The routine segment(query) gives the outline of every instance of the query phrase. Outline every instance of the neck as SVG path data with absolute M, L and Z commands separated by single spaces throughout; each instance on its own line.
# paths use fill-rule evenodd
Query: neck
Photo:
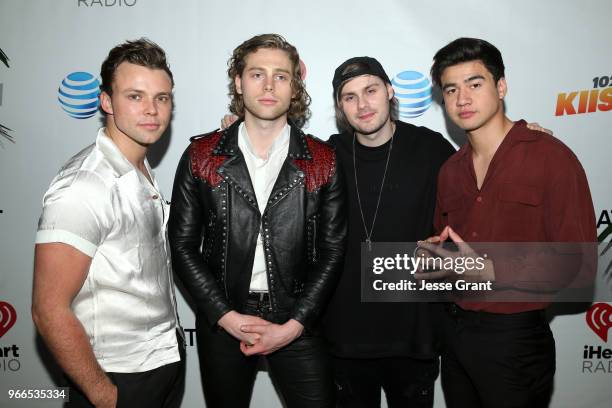
M 247 111 L 245 114 L 245 125 L 249 141 L 253 149 L 258 156 L 264 158 L 268 157 L 268 152 L 275 139 L 281 132 L 287 123 L 287 116 L 285 115 L 273 120 L 267 120 L 254 117 L 254 116 Z
M 127 160 L 135 167 L 146 173 L 146 169 L 144 162 L 147 150 L 147 146 L 144 146 L 136 142 L 117 128 L 111 116 L 106 122 L 106 134 L 114 143 Z
M 514 123 L 508 118 L 502 114 L 493 118 L 486 124 L 473 131 L 467 132 L 467 136 L 475 157 L 492 158 L 495 153 Z
M 389 118 L 388 118 L 384 125 L 380 129 L 373 133 L 369 134 L 363 134 L 356 131 L 355 134 L 359 143 L 365 146 L 370 147 L 375 147 L 380 146 L 384 144 L 391 139 L 395 131 L 396 126 L 394 122 Z

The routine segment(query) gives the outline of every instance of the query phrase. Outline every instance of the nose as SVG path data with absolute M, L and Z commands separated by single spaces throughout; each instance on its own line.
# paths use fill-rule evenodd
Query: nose
M 149 99 L 145 99 L 144 104 L 145 102 L 145 114 L 150 115 L 157 115 L 158 111 L 157 102 L 154 100 Z
M 357 104 L 359 109 L 361 110 L 367 107 L 367 98 L 363 97 L 359 97 L 358 99 L 357 97 Z
M 463 106 L 467 105 L 472 102 L 471 101 L 470 95 L 468 89 L 463 89 L 459 88 L 458 90 L 457 88 L 457 105 L 459 106 Z
M 265 91 L 271 91 L 274 89 L 274 85 L 273 78 L 271 77 L 267 77 L 266 82 L 265 80 L 264 87 Z

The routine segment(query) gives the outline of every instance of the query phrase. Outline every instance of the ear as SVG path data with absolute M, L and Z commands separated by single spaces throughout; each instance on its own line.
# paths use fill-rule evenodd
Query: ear
M 506 81 L 504 77 L 503 77 L 499 79 L 497 83 L 497 88 L 498 94 L 500 99 L 504 99 L 507 93 L 507 85 Z
M 100 104 L 103 111 L 107 114 L 112 115 L 113 113 L 111 97 L 104 91 L 99 96 L 100 100 Z
M 386 82 L 386 86 L 388 94 L 388 100 L 391 101 L 393 99 L 394 95 L 394 89 L 391 84 L 387 83 Z
M 234 83 L 235 85 L 236 91 L 238 94 L 242 94 L 241 79 L 242 78 L 238 75 L 236 75 L 234 79 Z

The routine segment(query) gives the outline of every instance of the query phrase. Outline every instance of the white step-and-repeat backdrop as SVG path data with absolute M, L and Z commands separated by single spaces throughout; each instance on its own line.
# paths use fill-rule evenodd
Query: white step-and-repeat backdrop
M 174 118 L 170 129 L 149 156 L 161 187 L 169 198 L 176 164 L 191 135 L 215 129 L 228 106 L 226 63 L 234 47 L 254 34 L 279 32 L 298 48 L 307 69 L 306 83 L 313 100 L 313 115 L 307 130 L 324 139 L 335 131 L 331 82 L 334 68 L 348 57 L 366 55 L 377 57 L 397 83 L 427 76 L 434 51 L 460 35 L 487 39 L 501 50 L 507 66 L 507 111 L 510 118 L 540 122 L 573 149 L 586 169 L 594 201 L 600 239 L 604 239 L 612 218 L 611 148 L 612 60 L 610 26 L 611 4 L 605 0 L 582 1 L 534 0 L 493 1 L 479 0 L 449 1 L 352 0 L 295 2 L 272 0 L 235 1 L 189 0 L 0 0 L 0 47 L 9 58 L 9 68 L 0 63 L 0 124 L 10 128 L 14 143 L 0 135 L 0 389 L 1 407 L 35 407 L 60 406 L 59 402 L 8 400 L 7 389 L 50 387 L 59 379 L 57 369 L 37 338 L 30 316 L 34 237 L 44 192 L 63 161 L 93 141 L 102 118 L 93 104 L 91 117 L 77 119 L 65 111 L 58 97 L 63 79 L 92 84 L 99 75 L 100 65 L 110 48 L 125 40 L 145 36 L 160 44 L 167 52 L 176 81 Z M 552 407 L 609 407 L 612 396 L 612 341 L 607 336 L 612 307 L 602 302 L 589 309 L 589 305 L 561 305 L 555 308 L 552 324 L 557 343 L 557 371 Z M 204 407 L 197 365 L 193 312 L 179 294 L 179 311 L 188 335 L 188 376 L 183 407 Z M 434 103 L 421 113 L 402 111 L 403 119 L 441 132 L 459 146 L 464 138 L 445 120 L 442 107 Z M 259 372 L 253 398 L 253 407 L 281 407 L 267 373 Z M 445 406 L 438 386 L 435 407 Z M 79 104 L 78 100 L 62 97 L 64 103 Z

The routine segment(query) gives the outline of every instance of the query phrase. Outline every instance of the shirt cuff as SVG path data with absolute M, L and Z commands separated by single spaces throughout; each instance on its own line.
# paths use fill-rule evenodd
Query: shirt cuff
M 97 246 L 77 235 L 71 232 L 63 230 L 38 230 L 36 236 L 35 243 L 38 244 L 58 242 L 68 244 L 92 258 L 97 251 Z

